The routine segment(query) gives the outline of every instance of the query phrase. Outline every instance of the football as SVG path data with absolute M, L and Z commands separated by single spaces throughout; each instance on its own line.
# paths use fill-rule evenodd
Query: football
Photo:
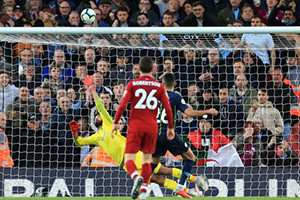
M 89 8 L 84 9 L 81 13 L 81 19 L 85 24 L 89 24 L 93 23 L 96 17 L 94 10 Z

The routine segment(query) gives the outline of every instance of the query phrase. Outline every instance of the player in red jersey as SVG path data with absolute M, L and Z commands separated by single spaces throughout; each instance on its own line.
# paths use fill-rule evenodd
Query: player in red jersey
M 132 198 L 136 199 L 141 192 L 140 199 L 146 199 L 147 186 L 151 175 L 151 156 L 155 151 L 157 136 L 158 125 L 156 119 L 158 108 L 158 102 L 160 100 L 166 110 L 168 122 L 168 131 L 167 129 L 168 139 L 173 139 L 175 135 L 173 128 L 173 116 L 166 92 L 162 84 L 157 81 L 151 76 L 152 66 L 153 65 L 152 60 L 148 57 L 142 57 L 139 64 L 141 74 L 140 78 L 130 81 L 127 86 L 122 100 L 117 112 L 112 129 L 111 136 L 114 137 L 114 133 L 117 129 L 117 124 L 121 116 L 125 110 L 128 102 L 131 101 L 131 107 L 128 132 L 127 135 L 126 146 L 124 159 L 128 174 L 133 178 L 134 184 L 131 193 Z M 134 162 L 136 154 L 139 150 L 143 151 L 141 176 L 139 176 L 137 168 Z

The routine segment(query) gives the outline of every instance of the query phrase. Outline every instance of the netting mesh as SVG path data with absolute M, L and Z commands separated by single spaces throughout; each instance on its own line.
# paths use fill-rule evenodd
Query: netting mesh
M 166 48 L 171 50 L 177 50 L 187 44 L 194 48 L 201 49 L 216 47 L 220 47 L 226 49 L 230 49 L 230 46 L 225 45 L 226 41 L 230 45 L 230 39 L 241 38 L 242 34 L 204 34 L 198 33 L 200 34 L 146 34 L 140 35 L 141 41 L 134 44 L 129 41 L 131 35 L 125 34 L 115 34 L 111 35 L 105 34 L 96 34 L 98 35 L 86 34 L 83 35 L 79 34 L 66 35 L 52 34 L 54 35 L 46 34 L 33 34 L 29 35 L 23 34 L 24 35 L 12 34 L 1 34 L 2 41 L 13 42 L 21 42 L 28 43 L 29 40 L 32 43 L 37 43 L 47 45 L 53 45 L 54 43 L 57 45 L 88 45 L 94 47 L 108 47 L 125 48 L 129 46 L 137 48 L 139 47 L 144 48 Z M 272 34 L 272 37 L 275 44 L 275 49 L 285 49 L 289 48 L 298 49 L 299 45 L 298 34 Z M 221 46 L 219 40 L 223 42 Z M 108 42 L 103 42 L 103 40 L 107 40 Z
M 204 195 L 211 196 L 299 196 L 299 170 L 298 166 L 299 152 L 299 90 L 300 70 L 299 66 L 300 46 L 299 34 L 247 34 L 221 34 L 141 35 L 137 34 L 127 35 L 44 35 L 40 34 L 24 35 L 9 35 L 1 34 L 0 69 L 0 99 L 1 123 L 0 148 L 5 156 L 0 156 L 3 168 L 0 173 L 2 180 L 0 191 L 1 196 L 31 196 L 36 188 L 43 186 L 50 190 L 50 196 L 62 195 L 85 196 L 126 196 L 130 193 L 132 182 L 123 169 L 99 147 L 92 145 L 79 147 L 74 143 L 68 122 L 75 120 L 80 124 L 80 137 L 88 137 L 94 134 L 99 126 L 95 120 L 97 113 L 93 99 L 82 82 L 87 75 L 94 75 L 96 90 L 109 114 L 114 117 L 126 86 L 129 81 L 139 77 L 138 62 L 142 56 L 150 56 L 154 63 L 153 76 L 160 82 L 165 72 L 173 72 L 176 78 L 176 91 L 180 92 L 184 99 L 193 109 L 204 110 L 215 108 L 220 113 L 210 119 L 211 129 L 200 128 L 201 118 L 194 118 L 178 113 L 177 132 L 191 148 L 197 160 L 193 171 L 194 175 L 207 174 L 211 188 Z M 160 161 L 167 166 L 181 168 L 182 158 L 168 154 Z M 221 152 L 222 147 L 228 146 L 223 140 L 217 141 L 211 137 L 214 131 L 219 131 L 234 145 L 226 152 Z M 120 132 L 126 137 L 129 114 L 128 109 L 119 123 Z M 172 191 L 152 185 L 154 196 L 170 195 Z M 224 168 L 200 167 L 200 159 L 220 159 L 219 164 L 208 162 L 208 166 L 219 166 Z M 236 155 L 239 162 L 229 162 Z M 190 139 L 193 134 L 198 135 L 196 140 Z M 188 187 L 195 187 L 192 182 Z

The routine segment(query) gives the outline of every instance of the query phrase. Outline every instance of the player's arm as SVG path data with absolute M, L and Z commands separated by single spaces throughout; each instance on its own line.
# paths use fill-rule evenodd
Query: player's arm
M 105 108 L 99 96 L 95 90 L 94 82 L 93 77 L 91 74 L 89 77 L 88 75 L 84 81 L 83 81 L 85 85 L 92 94 L 95 101 L 96 106 L 98 111 L 102 117 L 103 123 L 109 122 L 108 123 L 112 124 L 113 121 L 111 117 Z
M 122 99 L 117 111 L 114 121 L 114 122 L 111 132 L 111 137 L 114 138 L 114 134 L 117 130 L 117 125 L 122 115 L 126 108 L 128 103 L 131 99 L 132 95 L 131 88 L 131 81 L 127 86 Z
M 164 107 L 165 108 L 168 122 L 168 131 L 167 135 L 168 139 L 172 140 L 175 136 L 174 129 L 173 131 L 174 126 L 172 110 L 170 104 L 169 100 L 164 89 L 163 90 L 160 100 Z
M 180 111 L 185 114 L 189 116 L 190 117 L 199 117 L 206 114 L 213 115 L 217 115 L 218 113 L 218 111 L 217 110 L 213 108 L 206 110 L 195 110 L 187 105 L 185 101 L 184 100 L 180 94 L 178 98 L 176 98 L 176 103 Z
M 70 122 L 70 128 L 74 141 L 77 146 L 96 145 L 97 145 L 97 141 L 101 138 L 98 138 L 96 134 L 94 134 L 86 138 L 83 138 L 78 135 L 79 125 L 76 121 L 75 122 L 74 120 Z
M 92 90 L 92 94 L 95 101 L 96 107 L 99 113 L 100 114 L 104 124 L 105 122 L 105 121 L 111 124 L 113 124 L 113 122 L 112 118 L 107 111 L 104 106 L 102 102 L 102 101 L 99 96 L 95 90 Z
M 206 114 L 213 115 L 217 115 L 218 113 L 218 111 L 217 110 L 213 108 L 206 110 L 195 110 L 191 108 L 187 108 L 184 112 L 184 114 L 188 115 L 190 117 L 199 117 Z

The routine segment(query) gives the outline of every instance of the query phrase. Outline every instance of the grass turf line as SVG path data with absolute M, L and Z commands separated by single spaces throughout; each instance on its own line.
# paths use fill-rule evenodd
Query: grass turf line
M 300 198 L 275 197 L 271 197 L 273 198 L 267 197 L 194 197 L 191 199 L 196 200 L 224 200 L 236 200 L 240 199 L 245 200 L 295 200 Z M 67 199 L 74 200 L 130 200 L 133 198 L 129 197 L 70 197 L 72 198 L 64 197 L 48 197 L 52 200 L 69 200 Z M 0 197 L 0 199 L 7 200 L 45 200 L 48 198 L 46 197 L 38 197 L 24 198 L 18 197 L 20 198 L 14 198 Z M 147 200 L 153 200 L 157 199 L 166 200 L 183 200 L 183 198 L 179 197 L 148 197 Z

